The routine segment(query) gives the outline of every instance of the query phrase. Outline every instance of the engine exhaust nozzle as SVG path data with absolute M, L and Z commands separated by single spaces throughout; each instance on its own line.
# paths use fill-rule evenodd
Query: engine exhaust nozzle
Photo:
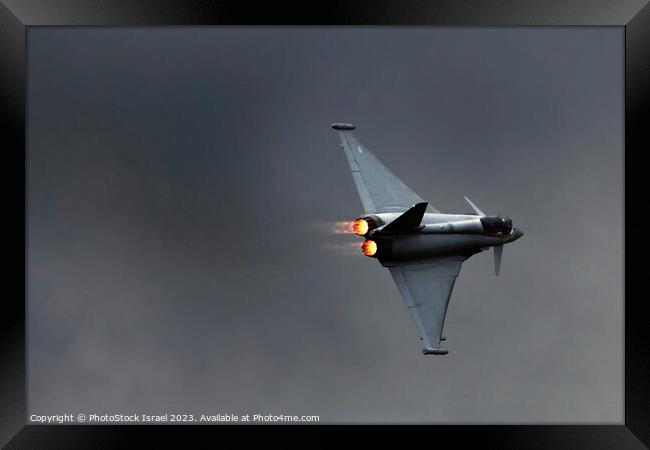
M 365 219 L 361 218 L 354 220 L 352 227 L 353 232 L 359 236 L 363 236 L 368 233 L 369 229 L 369 223 Z
M 371 240 L 366 240 L 362 243 L 361 250 L 362 248 L 362 253 L 367 256 L 372 257 L 376 255 L 378 249 L 377 244 L 375 241 Z

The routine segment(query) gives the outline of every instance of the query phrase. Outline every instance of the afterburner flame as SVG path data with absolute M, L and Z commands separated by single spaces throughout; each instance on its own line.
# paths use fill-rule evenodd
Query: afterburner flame
M 367 256 L 373 256 L 376 254 L 377 250 L 377 245 L 375 241 L 371 240 L 367 240 L 363 242 L 362 247 L 362 253 Z
M 353 222 L 351 221 L 338 221 L 336 222 L 327 224 L 328 228 L 328 231 L 334 234 L 353 234 L 352 230 Z
M 359 219 L 355 220 L 352 226 L 352 229 L 354 233 L 361 236 L 365 235 L 368 231 L 369 229 L 369 225 L 367 221 L 363 219 Z

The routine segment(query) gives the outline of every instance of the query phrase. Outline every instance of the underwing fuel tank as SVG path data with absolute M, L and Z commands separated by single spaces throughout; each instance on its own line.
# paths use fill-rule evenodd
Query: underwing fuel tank
M 485 231 L 479 218 L 450 222 L 446 222 L 431 224 L 425 224 L 419 233 L 432 234 L 455 233 L 465 234 L 466 233 L 470 234 L 474 233 L 479 234 Z

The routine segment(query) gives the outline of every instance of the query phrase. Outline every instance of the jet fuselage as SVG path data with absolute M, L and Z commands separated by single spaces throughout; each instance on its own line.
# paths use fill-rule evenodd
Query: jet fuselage
M 366 255 L 378 259 L 382 265 L 389 266 L 405 261 L 426 260 L 433 257 L 458 255 L 468 257 L 491 247 L 506 244 L 519 238 L 524 233 L 513 227 L 510 220 L 499 216 L 485 217 L 470 215 L 427 213 L 423 215 L 420 226 L 412 230 L 391 231 L 385 228 L 403 213 L 401 211 L 368 215 L 356 220 L 365 220 L 368 224 L 368 230 L 363 236 L 369 241 L 373 241 L 375 245 L 365 242 L 362 247 Z M 503 226 L 490 229 L 490 223 L 504 224 Z

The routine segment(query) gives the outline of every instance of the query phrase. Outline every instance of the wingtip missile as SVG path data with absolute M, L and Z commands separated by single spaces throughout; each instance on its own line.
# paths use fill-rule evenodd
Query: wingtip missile
M 332 123 L 331 127 L 336 130 L 345 130 L 350 131 L 348 130 L 353 130 L 357 127 L 355 125 L 347 123 Z
M 422 350 L 423 354 L 428 355 L 445 355 L 449 353 L 449 351 L 445 349 L 427 347 Z

